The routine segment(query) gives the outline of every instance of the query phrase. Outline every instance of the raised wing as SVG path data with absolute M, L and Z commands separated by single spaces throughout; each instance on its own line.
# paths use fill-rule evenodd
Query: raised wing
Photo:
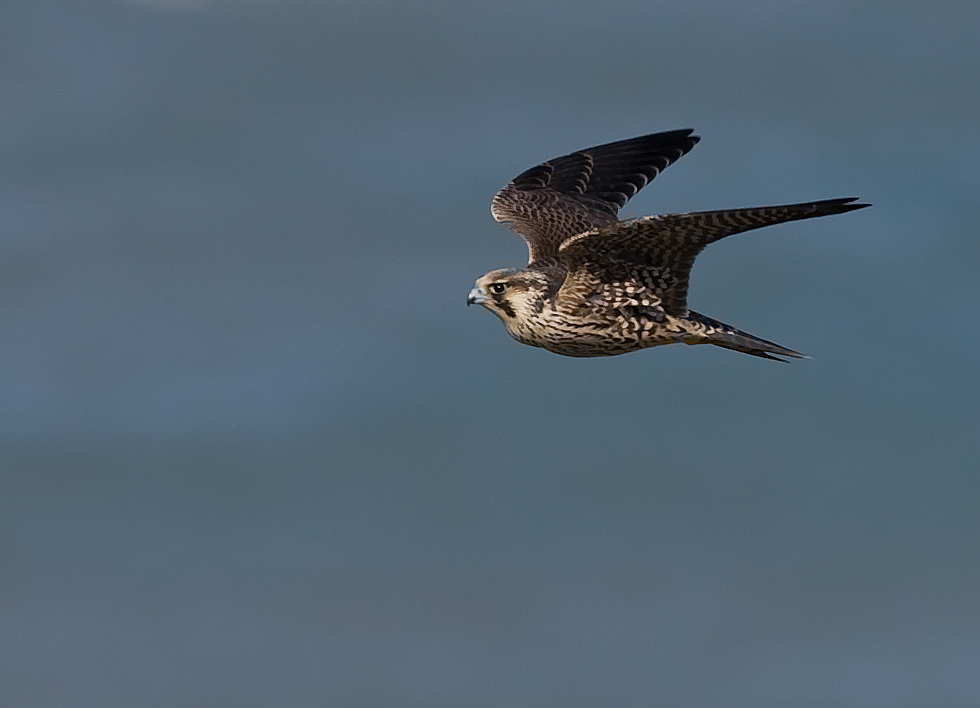
M 690 128 L 653 134 L 593 147 L 547 161 L 520 174 L 494 197 L 490 210 L 496 221 L 505 222 L 525 238 L 529 251 L 529 263 L 556 257 L 562 242 L 581 233 L 617 223 L 617 214 L 624 204 L 669 165 L 691 150 L 700 139 Z
M 577 271 L 586 271 L 592 280 L 606 284 L 624 284 L 632 294 L 642 292 L 661 301 L 661 306 L 667 314 L 679 317 L 688 316 L 687 299 L 689 275 L 696 257 L 708 244 L 730 235 L 783 222 L 842 213 L 870 206 L 866 204 L 854 204 L 855 197 L 777 206 L 654 216 L 618 223 L 581 234 L 564 242 L 560 247 L 559 256 L 566 264 L 573 280 Z

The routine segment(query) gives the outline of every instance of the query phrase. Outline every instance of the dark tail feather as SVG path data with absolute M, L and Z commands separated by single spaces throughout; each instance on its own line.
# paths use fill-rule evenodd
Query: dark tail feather
M 795 359 L 810 358 L 803 354 L 770 341 L 759 338 L 726 324 L 691 311 L 688 319 L 704 327 L 703 338 L 700 342 L 691 343 L 707 343 L 770 360 L 786 362 L 781 356 Z

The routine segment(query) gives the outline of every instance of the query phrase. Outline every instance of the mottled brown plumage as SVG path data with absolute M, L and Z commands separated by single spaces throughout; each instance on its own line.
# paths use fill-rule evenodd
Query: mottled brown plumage
M 799 358 L 803 355 L 687 309 L 688 278 L 696 256 L 710 243 L 736 233 L 789 221 L 841 213 L 869 206 L 848 198 L 778 206 L 665 215 L 619 221 L 618 210 L 661 171 L 692 149 L 699 139 L 691 130 L 675 130 L 597 146 L 548 161 L 519 175 L 495 196 L 490 210 L 496 220 L 506 222 L 525 238 L 529 252 L 528 268 L 495 270 L 478 279 L 467 304 L 480 304 L 498 316 L 516 340 L 568 356 L 589 357 L 614 355 L 669 343 L 712 344 L 769 359 Z

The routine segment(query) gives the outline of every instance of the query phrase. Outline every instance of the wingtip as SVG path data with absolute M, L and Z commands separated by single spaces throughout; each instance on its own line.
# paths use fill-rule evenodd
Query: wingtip
M 872 206 L 870 203 L 863 202 L 855 203 L 860 197 L 846 197 L 823 200 L 809 203 L 806 205 L 822 213 L 819 215 L 828 215 L 844 213 Z
M 864 202 L 852 203 L 859 199 L 857 196 L 852 198 L 847 198 L 842 205 L 842 211 L 851 211 L 858 210 L 872 206 L 872 203 Z
M 853 208 L 862 208 L 872 206 L 872 204 L 867 202 L 857 202 L 861 197 L 848 197 L 846 198 L 841 198 L 839 201 L 848 205 Z
M 682 128 L 662 134 L 672 136 L 678 139 L 683 139 L 690 140 L 693 144 L 697 144 L 701 140 L 701 136 L 694 134 L 694 128 Z

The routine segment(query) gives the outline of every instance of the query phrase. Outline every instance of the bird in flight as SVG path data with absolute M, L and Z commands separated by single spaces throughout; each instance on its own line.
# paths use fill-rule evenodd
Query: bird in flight
M 493 198 L 491 212 L 496 221 L 507 223 L 525 239 L 529 252 L 528 267 L 496 269 L 479 278 L 467 297 L 467 304 L 479 304 L 499 317 L 515 340 L 570 357 L 611 356 L 671 343 L 711 344 L 768 359 L 803 358 L 802 354 L 688 309 L 687 298 L 689 275 L 697 255 L 709 244 L 733 234 L 779 223 L 847 212 L 871 205 L 844 198 L 786 205 L 651 216 L 621 221 L 617 212 L 639 191 L 667 167 L 691 150 L 701 138 L 684 128 L 601 145 L 546 161 L 518 175 Z

